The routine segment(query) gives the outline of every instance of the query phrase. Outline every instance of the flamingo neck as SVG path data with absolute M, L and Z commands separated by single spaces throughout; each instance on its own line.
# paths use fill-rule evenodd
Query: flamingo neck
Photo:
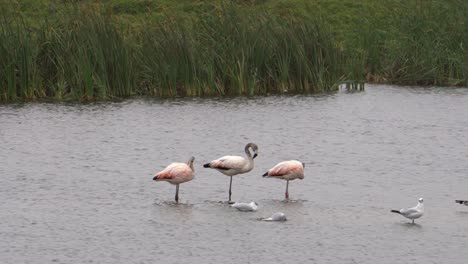
M 250 160 L 254 159 L 252 157 L 252 153 L 251 155 L 249 148 L 250 148 L 250 146 L 246 146 L 245 148 L 245 152 L 248 159 Z
M 195 160 L 191 159 L 187 161 L 187 165 L 189 166 L 192 171 L 194 171 L 194 166 L 193 165 L 194 161 Z

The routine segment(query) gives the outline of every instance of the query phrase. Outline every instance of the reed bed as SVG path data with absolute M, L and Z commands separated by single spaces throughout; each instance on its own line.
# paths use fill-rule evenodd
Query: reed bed
M 21 14 L 5 6 L 0 6 L 0 101 L 29 100 L 44 98 L 55 98 L 61 100 L 89 100 L 119 98 L 136 95 L 169 96 L 256 95 L 278 93 L 307 93 L 335 91 L 342 82 L 352 86 L 362 86 L 364 81 L 393 83 L 409 85 L 453 85 L 468 86 L 468 53 L 466 49 L 468 38 L 468 2 L 462 0 L 430 1 L 409 0 L 370 4 L 361 10 L 362 18 L 352 20 L 354 30 L 347 32 L 337 31 L 330 17 L 313 8 L 296 12 L 287 9 L 283 12 L 257 7 L 262 4 L 247 5 L 230 2 L 205 3 L 195 8 L 192 15 L 168 12 L 159 14 L 157 20 L 144 17 L 135 27 L 124 27 L 112 6 L 100 4 L 66 4 L 52 15 L 38 22 L 25 21 Z
M 144 66 L 142 80 L 149 86 L 148 90 L 157 95 L 247 95 L 289 92 L 300 93 L 335 90 L 343 75 L 340 67 L 342 60 L 341 52 L 337 49 L 333 38 L 326 26 L 319 20 L 296 22 L 289 17 L 285 19 L 274 18 L 263 12 L 248 12 L 224 6 L 212 13 L 203 15 L 188 23 L 174 21 L 167 25 L 146 26 L 147 30 L 140 33 L 142 48 L 140 49 L 139 64 Z
M 415 0 L 411 1 L 392 1 L 385 5 L 373 6 L 367 12 L 380 10 L 379 14 L 363 19 L 360 27 L 360 32 L 356 34 L 359 42 L 351 44 L 355 50 L 361 64 L 369 81 L 411 85 L 464 86 L 468 86 L 468 52 L 467 48 L 468 40 L 468 2 L 461 0 L 446 0 L 442 1 L 436 0 L 426 1 Z
M 37 61 L 43 80 L 44 95 L 57 98 L 66 98 L 90 100 L 96 98 L 100 99 L 130 96 L 135 93 L 135 74 L 131 47 L 127 44 L 122 35 L 111 21 L 109 16 L 90 10 L 74 10 L 69 19 L 63 20 L 59 27 L 47 23 L 39 29 L 40 37 L 38 41 L 41 48 Z
M 18 98 L 32 98 L 39 86 L 39 80 L 38 69 L 35 63 L 35 58 L 37 57 L 38 49 L 33 43 L 31 33 L 26 30 L 23 20 L 8 21 L 4 16 L 0 28 L 0 100 L 15 100 Z
M 271 16 L 265 11 L 248 12 L 233 5 L 212 6 L 210 11 L 189 20 L 180 16 L 169 16 L 155 24 L 145 24 L 140 31 L 127 32 L 114 24 L 111 12 L 104 8 L 73 8 L 67 11 L 54 22 L 46 21 L 34 27 L 25 24 L 19 16 L 2 16 L 0 43 L 2 59 L 0 69 L 0 100 L 47 98 L 82 100 L 103 99 L 136 95 L 174 96 L 244 95 L 291 92 L 298 93 L 335 90 L 343 74 L 339 67 L 341 63 L 341 51 L 335 47 L 334 40 L 326 25 L 318 19 L 307 21 L 295 21 L 290 17 L 280 18 Z

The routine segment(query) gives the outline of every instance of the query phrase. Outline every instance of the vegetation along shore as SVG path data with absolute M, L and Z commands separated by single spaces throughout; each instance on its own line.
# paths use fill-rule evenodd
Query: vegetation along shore
M 0 0 L 0 102 L 42 99 L 75 100 L 90 100 L 120 98 L 138 95 L 163 97 L 173 96 L 256 95 L 279 93 L 306 93 L 335 91 L 342 82 L 357 84 L 368 82 L 408 85 L 468 86 L 468 0 L 398 0 L 392 1 L 354 0 L 233 0 L 229 1 L 205 0 L 156 1 L 142 0 L 73 0 Z

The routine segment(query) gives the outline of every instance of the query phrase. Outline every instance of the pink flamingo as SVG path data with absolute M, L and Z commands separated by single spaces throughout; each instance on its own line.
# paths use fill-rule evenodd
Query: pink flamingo
M 305 164 L 296 160 L 290 160 L 288 161 L 284 161 L 277 164 L 272 168 L 267 171 L 263 176 L 269 178 L 275 178 L 282 179 L 287 181 L 286 187 L 285 198 L 289 200 L 288 186 L 290 180 L 299 179 L 303 180 L 304 176 L 304 172 Z
M 229 199 L 229 203 L 231 203 L 231 198 L 232 176 L 239 174 L 246 173 L 252 170 L 254 166 L 253 158 L 257 157 L 258 146 L 253 143 L 248 143 L 245 147 L 245 151 L 247 158 L 239 156 L 224 156 L 216 160 L 210 162 L 203 165 L 206 168 L 212 168 L 217 170 L 227 176 L 230 176 Z M 250 149 L 252 149 L 253 155 L 250 153 Z
M 172 184 L 176 185 L 176 189 L 175 200 L 178 203 L 179 184 L 192 180 L 194 176 L 194 172 L 193 163 L 195 158 L 191 157 L 186 163 L 180 163 L 176 162 L 172 163 L 163 170 L 155 174 L 153 180 L 158 181 L 166 181 Z

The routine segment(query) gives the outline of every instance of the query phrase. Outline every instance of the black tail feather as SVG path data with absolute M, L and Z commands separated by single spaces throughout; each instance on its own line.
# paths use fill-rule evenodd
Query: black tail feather
M 463 204 L 467 203 L 468 201 L 464 200 L 455 200 L 456 203 Z
M 263 174 L 262 177 L 266 177 L 268 174 L 268 172 L 267 172 Z
M 207 163 L 202 166 L 205 168 L 210 168 L 210 167 L 209 163 Z
M 401 214 L 398 210 L 391 210 L 391 212 Z

